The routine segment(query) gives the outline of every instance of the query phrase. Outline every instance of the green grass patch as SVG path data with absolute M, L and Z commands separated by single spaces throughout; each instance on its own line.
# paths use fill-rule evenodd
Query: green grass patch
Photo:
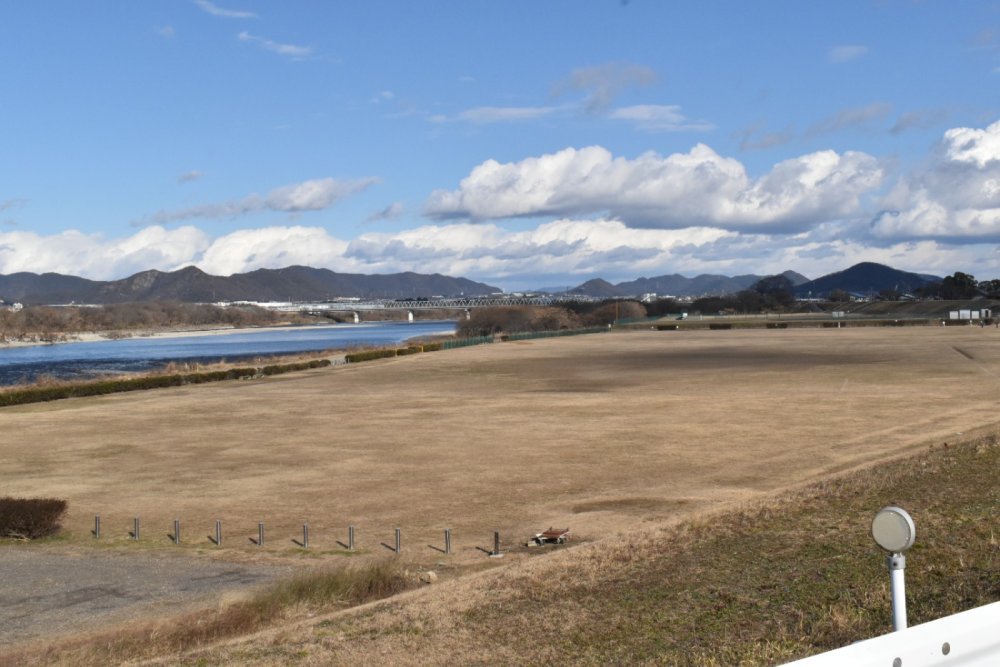
M 994 436 L 956 447 L 949 447 L 812 487 L 782 501 L 689 524 L 642 544 L 618 544 L 565 567 L 552 584 L 526 581 L 513 584 L 513 594 L 467 613 L 467 632 L 490 642 L 550 647 L 551 655 L 576 664 L 763 665 L 787 661 L 892 631 L 886 559 L 869 535 L 870 520 L 880 507 L 895 503 L 909 510 L 917 525 L 917 543 L 907 555 L 907 600 L 911 625 L 1000 600 L 1000 483 L 1000 449 Z

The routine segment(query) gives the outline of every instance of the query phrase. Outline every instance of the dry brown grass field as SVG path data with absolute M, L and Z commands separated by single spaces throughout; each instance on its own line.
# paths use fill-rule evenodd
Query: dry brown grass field
M 569 526 L 579 542 L 666 525 L 968 435 L 998 423 L 995 397 L 1000 383 L 1000 331 L 975 327 L 900 328 L 631 332 L 496 344 L 262 379 L 39 404 L 0 410 L 0 475 L 7 495 L 60 497 L 70 501 L 65 538 L 46 549 L 97 550 L 89 533 L 95 513 L 104 518 L 101 548 L 182 550 L 196 558 L 210 551 L 225 559 L 293 561 L 299 557 L 291 541 L 308 520 L 314 552 L 346 561 L 335 541 L 345 539 L 347 524 L 357 525 L 359 549 L 370 556 L 386 554 L 395 527 L 402 527 L 405 562 L 430 568 L 447 559 L 428 545 L 441 545 L 443 528 L 453 529 L 456 553 L 448 563 L 476 567 L 496 528 L 511 551 L 503 567 L 514 567 L 535 552 L 512 547 L 548 525 Z M 177 516 L 185 527 L 185 546 L 173 547 L 165 537 Z M 206 538 L 218 518 L 223 521 L 228 541 L 215 550 Z M 142 517 L 145 534 L 140 546 L 125 537 L 135 514 Z M 266 521 L 268 540 L 261 550 L 248 543 L 259 521 Z

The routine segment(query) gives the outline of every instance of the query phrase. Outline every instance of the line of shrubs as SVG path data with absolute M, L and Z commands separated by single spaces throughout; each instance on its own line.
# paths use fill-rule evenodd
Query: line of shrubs
M 0 392 L 0 407 L 50 401 L 74 397 L 83 397 L 142 390 L 238 379 L 247 379 L 321 367 L 330 365 L 328 358 L 302 362 L 266 366 L 262 368 L 250 367 L 237 367 L 224 370 L 164 375 L 158 375 L 43 387 L 31 387 L 10 391 Z
M 371 360 L 401 356 L 405 356 L 425 352 L 439 351 L 444 348 L 442 343 L 429 343 L 421 345 L 413 345 L 403 348 L 389 348 L 368 350 L 346 354 L 345 358 L 348 363 L 356 363 Z
M 60 522 L 67 508 L 67 504 L 65 500 L 51 498 L 37 499 L 2 497 L 0 501 L 0 538 L 33 539 L 55 534 L 60 529 Z

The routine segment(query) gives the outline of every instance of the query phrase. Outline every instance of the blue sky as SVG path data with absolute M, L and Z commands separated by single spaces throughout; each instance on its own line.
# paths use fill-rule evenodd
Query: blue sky
M 1000 277 L 1000 1 L 876 0 L 845 2 L 662 2 L 658 0 L 369 2 L 217 0 L 65 2 L 4 3 L 0 32 L 0 273 L 53 271 L 109 280 L 150 268 L 170 270 L 193 264 L 216 275 L 301 264 L 359 273 L 419 272 L 461 275 L 510 289 L 577 284 L 595 276 L 617 281 L 673 273 L 769 273 L 793 269 L 812 277 L 868 260 L 916 271 Z

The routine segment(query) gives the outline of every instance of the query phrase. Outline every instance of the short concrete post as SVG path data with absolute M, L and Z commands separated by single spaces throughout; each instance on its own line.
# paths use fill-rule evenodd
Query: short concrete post
M 355 548 L 355 528 L 352 524 L 348 528 L 348 550 L 352 552 Z
M 302 548 L 308 549 L 309 543 L 309 524 L 304 522 L 303 527 Z
M 259 521 L 258 528 L 258 533 L 257 546 L 262 547 L 264 543 L 264 523 Z
M 139 540 L 140 532 L 140 521 L 139 517 L 134 517 L 133 522 L 133 529 L 131 535 L 132 540 L 137 541 Z
M 179 519 L 174 519 L 174 532 L 173 539 L 174 543 L 179 545 L 181 539 L 180 528 L 180 524 Z
M 451 529 L 445 529 L 445 554 L 452 554 L 452 548 Z
M 100 514 L 94 516 L 94 525 L 93 534 L 95 539 L 100 539 Z
M 215 525 L 215 546 L 221 546 L 222 537 L 222 533 L 221 520 L 216 520 Z
M 493 555 L 497 556 L 500 555 L 500 532 L 495 530 L 494 535 L 494 544 Z
M 401 529 L 396 527 L 395 532 L 395 553 L 397 554 L 401 553 Z

